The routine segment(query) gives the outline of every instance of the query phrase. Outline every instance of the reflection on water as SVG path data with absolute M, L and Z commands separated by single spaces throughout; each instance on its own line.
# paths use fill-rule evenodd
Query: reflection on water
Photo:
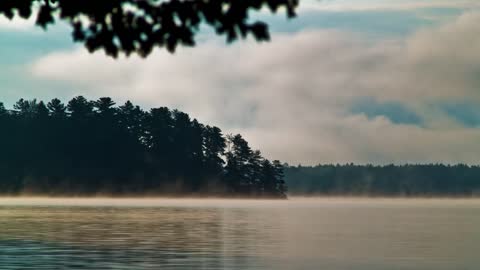
M 478 269 L 480 241 L 480 200 L 358 200 L 336 199 L 273 201 L 174 200 L 18 200 L 0 200 L 0 269 L 226 269 L 425 269 Z

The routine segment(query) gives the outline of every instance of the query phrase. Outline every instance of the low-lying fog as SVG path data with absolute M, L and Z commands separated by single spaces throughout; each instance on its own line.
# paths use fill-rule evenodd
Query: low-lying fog
M 345 197 L 291 197 L 287 200 L 228 199 L 216 198 L 108 198 L 102 197 L 80 198 L 42 197 L 0 197 L 0 206 L 98 206 L 121 207 L 221 207 L 229 208 L 244 207 L 248 208 L 253 207 L 267 208 L 274 207 L 318 207 L 365 206 L 407 206 L 411 205 L 416 207 L 424 205 L 426 206 L 443 205 L 465 205 L 480 206 L 480 198 L 379 198 Z

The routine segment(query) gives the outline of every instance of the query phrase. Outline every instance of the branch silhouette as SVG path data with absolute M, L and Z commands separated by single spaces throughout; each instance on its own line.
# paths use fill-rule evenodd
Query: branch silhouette
M 90 53 L 103 48 L 108 56 L 116 57 L 120 54 L 128 55 L 135 53 L 143 57 L 148 56 L 154 47 L 164 47 L 172 54 L 179 45 L 188 46 L 195 46 L 195 37 L 202 24 L 208 25 L 215 30 L 216 34 L 226 36 L 227 41 L 231 42 L 252 35 L 257 41 L 267 41 L 270 37 L 267 23 L 260 21 L 249 22 L 249 10 L 260 11 L 263 7 L 276 14 L 280 9 L 284 9 L 288 18 L 294 17 L 299 0 L 184 0 L 103 0 L 99 1 L 63 0 L 1 0 L 0 5 L 0 13 L 11 19 L 17 15 L 26 19 L 36 15 L 36 24 L 46 29 L 48 25 L 52 24 L 59 20 L 67 21 L 73 28 L 73 39 L 78 42 L 83 42 Z

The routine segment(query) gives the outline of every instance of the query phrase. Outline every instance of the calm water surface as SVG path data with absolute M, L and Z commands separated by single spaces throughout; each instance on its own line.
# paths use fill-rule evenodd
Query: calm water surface
M 288 201 L 173 200 L 159 199 L 81 199 L 77 200 L 47 199 L 0 199 L 0 269 L 184 269 L 310 269 L 355 270 L 398 269 L 447 270 L 480 269 L 480 200 L 326 199 L 292 199 Z

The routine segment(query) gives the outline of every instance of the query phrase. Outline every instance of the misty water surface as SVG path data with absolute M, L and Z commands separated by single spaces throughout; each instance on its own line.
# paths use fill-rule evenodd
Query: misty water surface
M 397 269 L 478 269 L 480 265 L 480 200 L 323 199 L 276 201 L 189 200 L 109 199 L 56 200 L 38 199 L 0 199 L 0 269 L 224 269 L 350 269 L 354 270 Z

